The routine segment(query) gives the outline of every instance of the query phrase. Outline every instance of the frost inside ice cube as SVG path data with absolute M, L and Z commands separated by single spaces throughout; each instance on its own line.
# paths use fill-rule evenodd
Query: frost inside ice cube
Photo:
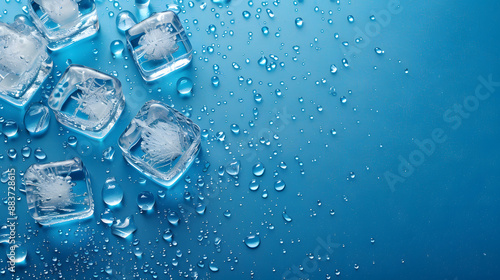
M 54 89 L 49 99 L 48 103 L 50 107 L 54 112 L 58 121 L 63 124 L 89 136 L 96 138 L 102 138 L 109 132 L 116 122 L 124 108 L 125 104 L 125 100 L 123 95 L 120 81 L 113 77 L 93 69 L 84 66 L 76 65 L 71 65 L 67 69 Z
M 152 100 L 145 104 L 120 137 L 119 144 L 124 156 L 129 163 L 145 175 L 154 181 L 164 186 L 169 187 L 175 184 L 180 177 L 185 173 L 195 158 L 200 148 L 200 128 L 188 118 L 169 106 L 160 102 Z
M 45 48 L 46 42 L 35 29 L 18 20 L 10 25 L 5 24 L 0 22 L 0 97 L 13 104 L 19 106 L 24 106 L 36 92 L 44 81 L 52 69 L 52 61 Z
M 74 220 L 87 218 L 93 214 L 93 201 L 89 175 L 81 160 L 77 158 L 69 160 L 44 164 L 35 164 L 29 167 L 24 176 L 26 187 L 26 194 L 29 212 L 32 217 L 39 223 L 43 225 L 49 225 Z
M 166 75 L 188 64 L 192 58 L 192 47 L 181 23 L 177 15 L 171 11 L 164 12 L 155 14 L 130 28 L 126 32 L 128 49 L 133 53 L 134 60 L 139 69 L 142 76 L 146 81 L 154 80 Z
M 48 48 L 54 51 L 58 50 L 83 39 L 93 35 L 99 30 L 99 23 L 94 0 L 30 0 L 28 6 L 29 13 L 35 25 L 48 41 Z
M 73 20 L 77 20 L 79 8 L 78 5 L 75 1 L 71 0 L 36 0 L 45 12 L 50 19 L 59 24 L 65 24 Z

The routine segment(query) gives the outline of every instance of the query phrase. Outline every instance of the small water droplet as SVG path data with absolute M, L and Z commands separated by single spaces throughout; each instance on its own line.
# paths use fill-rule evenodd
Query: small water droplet
M 137 204 L 140 209 L 146 211 L 152 210 L 155 203 L 155 198 L 153 194 L 152 193 L 148 191 L 144 191 L 139 194 L 137 198 Z
M 110 206 L 114 206 L 120 204 L 123 198 L 123 190 L 114 177 L 111 177 L 106 179 L 105 183 L 102 189 L 102 196 L 103 200 L 106 204 Z
M 260 237 L 257 235 L 248 235 L 244 240 L 244 242 L 248 248 L 253 249 L 257 248 L 260 244 Z

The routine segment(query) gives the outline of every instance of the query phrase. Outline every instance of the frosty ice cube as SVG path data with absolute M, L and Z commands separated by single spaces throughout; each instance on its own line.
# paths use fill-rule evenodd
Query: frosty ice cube
M 28 5 L 29 13 L 35 25 L 49 42 L 48 48 L 53 51 L 58 50 L 83 39 L 93 35 L 99 30 L 99 23 L 94 0 L 30 0 Z
M 157 101 L 151 100 L 145 104 L 120 137 L 119 144 L 125 158 L 132 166 L 157 183 L 166 187 L 170 187 L 176 183 L 188 169 L 199 152 L 200 146 L 200 128 L 188 118 L 176 110 L 167 105 Z
M 91 137 L 99 139 L 104 137 L 111 129 L 117 121 L 125 106 L 125 100 L 123 95 L 120 81 L 114 77 L 108 75 L 93 69 L 79 65 L 70 65 L 62 76 L 49 98 L 48 103 L 49 107 L 53 110 L 58 121 L 64 125 Z
M 161 77 L 188 64 L 192 58 L 192 47 L 189 41 L 182 25 L 177 15 L 172 10 L 155 14 L 141 22 L 135 25 L 126 31 L 127 43 L 129 49 L 133 55 L 134 60 L 144 80 L 151 81 Z
M 0 22 L 0 98 L 1 98 L 17 106 L 24 106 L 33 96 L 45 80 L 52 69 L 53 63 L 45 48 L 47 43 L 35 29 L 18 20 L 9 25 Z
M 69 160 L 42 164 L 33 164 L 26 171 L 24 176 L 26 188 L 26 198 L 30 215 L 41 225 L 48 225 L 86 218 L 92 215 L 94 208 L 89 174 L 79 158 L 74 158 Z

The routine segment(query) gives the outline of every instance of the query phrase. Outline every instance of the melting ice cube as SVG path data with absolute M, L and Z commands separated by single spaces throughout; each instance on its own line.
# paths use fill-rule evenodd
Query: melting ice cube
M 185 173 L 192 163 L 200 149 L 200 128 L 188 118 L 169 106 L 160 102 L 152 100 L 145 104 L 120 137 L 119 144 L 125 158 L 130 164 L 154 181 L 164 186 L 169 187 L 176 183 L 179 178 Z
M 10 25 L 5 24 L 0 22 L 0 97 L 13 104 L 19 106 L 24 106 L 34 95 L 46 78 L 52 69 L 53 63 L 45 48 L 47 43 L 36 30 L 32 28 L 20 21 L 17 21 Z
M 108 75 L 93 69 L 79 65 L 70 65 L 62 76 L 59 82 L 55 87 L 48 101 L 49 106 L 53 110 L 58 121 L 62 124 L 94 138 L 102 138 L 109 132 L 116 122 L 124 108 L 125 104 L 125 100 L 123 95 L 120 81 L 114 77 Z
M 43 225 L 49 225 L 74 220 L 87 218 L 93 214 L 93 201 L 89 175 L 80 158 L 74 158 L 69 160 L 44 164 L 34 164 L 29 167 L 24 176 L 26 187 L 26 196 L 30 215 L 39 223 Z
M 93 35 L 99 30 L 99 23 L 94 0 L 30 0 L 28 6 L 30 15 L 35 25 L 47 39 L 49 43 L 48 48 L 54 51 L 58 50 L 83 39 Z
M 189 41 L 182 25 L 177 15 L 171 11 L 164 12 L 155 14 L 130 28 L 126 32 L 128 46 L 133 55 L 135 63 L 137 65 L 144 80 L 151 81 L 159 78 L 188 64 L 192 58 L 192 47 Z

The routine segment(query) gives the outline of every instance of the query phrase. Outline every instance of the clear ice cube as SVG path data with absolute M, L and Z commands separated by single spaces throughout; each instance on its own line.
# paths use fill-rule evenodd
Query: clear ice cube
M 119 139 L 119 145 L 123 152 L 124 157 L 129 163 L 146 176 L 161 185 L 166 187 L 170 187 L 176 183 L 184 174 L 193 162 L 199 152 L 201 139 L 200 136 L 200 128 L 188 118 L 176 110 L 169 106 L 158 101 L 151 100 L 145 104 L 123 133 Z
M 177 15 L 171 11 L 167 11 L 155 14 L 132 27 L 126 31 L 127 43 L 129 49 L 133 55 L 134 60 L 144 80 L 151 81 L 164 76 L 190 63 L 192 59 L 192 47 L 181 23 Z
M 48 225 L 86 218 L 92 215 L 94 209 L 90 179 L 88 172 L 79 157 L 68 160 L 43 164 L 34 164 L 29 167 L 25 173 L 24 177 L 26 188 L 26 198 L 30 215 L 41 225 Z
M 120 81 L 114 77 L 108 75 L 93 69 L 79 65 L 70 65 L 62 76 L 49 98 L 48 103 L 49 107 L 53 110 L 58 121 L 64 125 L 91 137 L 99 139 L 104 137 L 111 129 L 117 121 L 125 106 L 125 102 Z
M 99 30 L 99 23 L 94 0 L 30 0 L 28 5 L 29 13 L 35 25 L 45 37 L 48 41 L 48 48 L 54 51 L 58 50 L 83 39 L 93 35 Z
M 40 87 L 52 70 L 53 63 L 45 47 L 47 43 L 39 33 L 33 28 L 25 24 L 22 21 L 18 20 L 12 24 L 8 25 L 0 21 L 0 97 L 16 106 L 23 106 L 27 104 Z

